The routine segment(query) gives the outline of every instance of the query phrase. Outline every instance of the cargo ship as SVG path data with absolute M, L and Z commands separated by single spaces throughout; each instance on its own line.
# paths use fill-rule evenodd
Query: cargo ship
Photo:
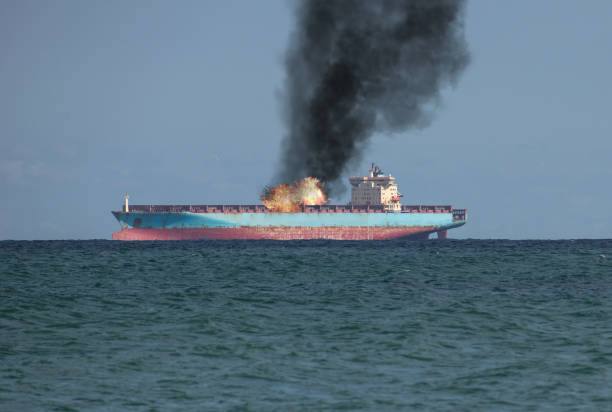
M 289 212 L 280 212 L 262 205 L 129 205 L 127 194 L 123 210 L 112 212 L 120 224 L 121 231 L 113 233 L 113 239 L 130 241 L 141 240 L 243 239 L 265 239 L 286 240 L 309 239 L 362 240 L 377 240 L 403 238 L 428 239 L 431 234 L 436 233 L 438 238 L 446 239 L 448 230 L 464 225 L 467 220 L 467 209 L 455 209 L 449 205 L 402 205 L 400 201 L 401 195 L 394 177 L 383 173 L 377 166 L 373 165 L 367 177 L 349 177 L 351 188 L 351 202 L 346 205 L 300 205 L 299 209 Z

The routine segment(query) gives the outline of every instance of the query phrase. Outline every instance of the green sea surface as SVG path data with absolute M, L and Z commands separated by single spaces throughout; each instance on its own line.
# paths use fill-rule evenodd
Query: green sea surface
M 541 241 L 435 240 L 427 241 L 210 241 L 158 242 L 68 241 L 0 242 L 0 411 L 54 410 L 63 411 L 106 410 L 252 410 L 256 411 L 321 410 L 612 410 L 612 240 Z

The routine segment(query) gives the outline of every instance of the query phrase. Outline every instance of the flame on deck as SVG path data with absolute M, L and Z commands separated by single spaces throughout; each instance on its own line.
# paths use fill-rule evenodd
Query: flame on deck
M 284 184 L 272 187 L 266 187 L 261 197 L 262 203 L 269 209 L 276 212 L 299 212 L 304 205 L 324 205 L 328 200 L 323 191 L 323 183 L 316 178 L 312 177 L 307 177 L 296 182 L 294 185 Z

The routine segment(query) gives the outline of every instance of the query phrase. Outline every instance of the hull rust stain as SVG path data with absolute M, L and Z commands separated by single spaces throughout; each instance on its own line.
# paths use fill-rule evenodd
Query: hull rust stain
M 124 229 L 120 232 L 113 233 L 113 239 L 129 241 L 144 240 L 185 240 L 208 239 L 262 239 L 285 240 L 310 239 L 355 240 L 384 240 L 402 238 L 416 238 L 427 239 L 430 233 L 439 231 L 433 227 L 393 228 L 371 227 L 245 227 L 241 228 L 210 228 L 188 229 L 179 228 L 171 229 Z

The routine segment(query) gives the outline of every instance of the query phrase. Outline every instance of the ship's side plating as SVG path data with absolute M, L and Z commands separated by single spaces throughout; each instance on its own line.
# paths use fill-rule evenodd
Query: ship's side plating
M 312 239 L 316 238 L 357 240 L 362 239 L 386 239 L 406 237 L 419 237 L 426 238 L 430 233 L 438 232 L 439 237 L 446 237 L 446 230 L 466 224 L 465 210 L 454 210 L 449 206 L 422 206 L 404 207 L 405 212 L 387 212 L 375 207 L 356 207 L 330 206 L 305 208 L 302 213 L 276 213 L 268 212 L 256 206 L 221 206 L 219 212 L 215 206 L 137 206 L 128 212 L 118 211 L 113 213 L 121 225 L 123 231 L 114 233 L 113 239 L 130 240 L 169 240 L 206 238 L 211 239 Z M 152 211 L 155 207 L 174 211 Z M 245 212 L 241 210 L 255 210 L 250 212 Z M 186 210 L 199 210 L 192 212 Z
M 166 229 L 181 228 L 234 228 L 255 226 L 260 227 L 272 227 L 276 226 L 291 227 L 401 227 L 405 226 L 422 227 L 446 227 L 453 224 L 453 213 L 447 213 L 335 213 L 196 213 L 184 212 L 180 213 L 114 212 L 123 229 L 140 228 L 162 228 Z

